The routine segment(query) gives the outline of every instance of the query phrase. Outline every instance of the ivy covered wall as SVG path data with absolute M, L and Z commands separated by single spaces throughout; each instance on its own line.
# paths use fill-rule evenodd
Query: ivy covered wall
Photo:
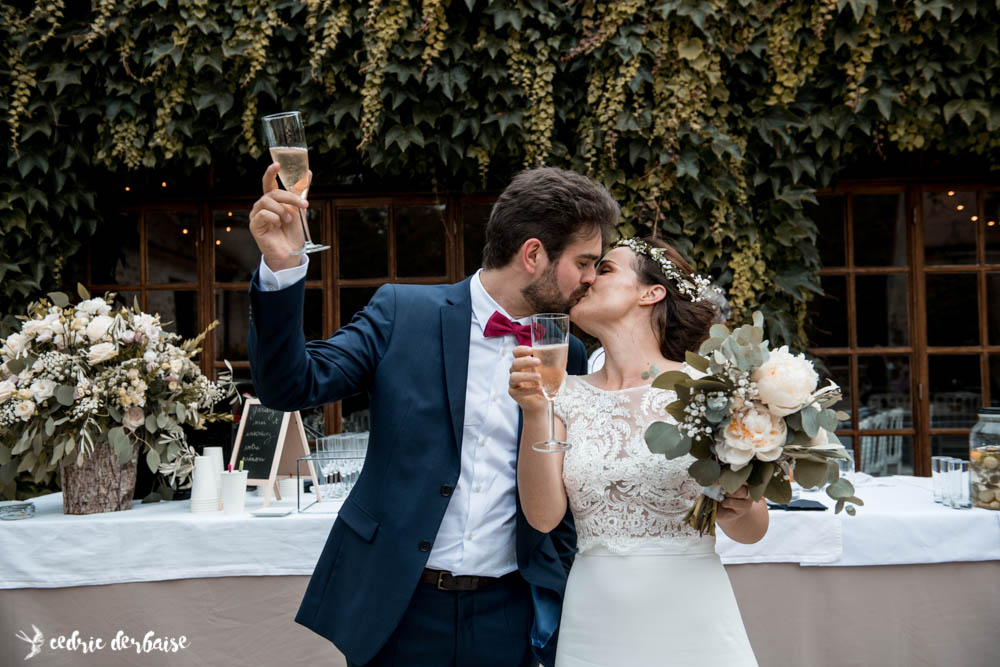
M 8 319 L 39 291 L 62 287 L 85 239 L 104 221 L 109 185 L 158 169 L 233 173 L 254 188 L 262 165 L 257 119 L 266 112 L 294 108 L 304 111 L 314 166 L 334 182 L 363 182 L 369 189 L 390 178 L 421 190 L 499 188 L 520 168 L 547 163 L 582 170 L 604 183 L 623 204 L 625 228 L 655 227 L 727 287 L 737 317 L 762 306 L 778 339 L 800 339 L 805 300 L 818 289 L 816 231 L 802 208 L 854 157 L 918 151 L 975 155 L 994 166 L 1000 153 L 1000 1 L 770 0 L 513 0 L 297 0 L 99 0 L 91 4 L 49 1 L 0 4 L 0 114 L 4 119 L 0 142 L 7 167 L 0 178 L 0 311 Z

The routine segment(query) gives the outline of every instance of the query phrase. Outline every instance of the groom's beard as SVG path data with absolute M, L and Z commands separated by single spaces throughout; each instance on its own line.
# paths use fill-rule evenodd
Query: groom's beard
M 553 263 L 534 281 L 522 289 L 522 295 L 534 313 L 567 313 L 582 297 L 590 286 L 584 285 L 573 292 L 567 297 L 559 291 L 556 273 L 556 264 Z

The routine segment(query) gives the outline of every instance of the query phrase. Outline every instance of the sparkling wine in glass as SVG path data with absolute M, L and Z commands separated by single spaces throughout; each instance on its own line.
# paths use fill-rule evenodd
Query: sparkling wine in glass
M 272 160 L 280 165 L 278 177 L 284 188 L 304 198 L 307 197 L 309 181 L 308 153 L 302 121 L 298 110 L 265 116 L 262 120 L 265 136 Z M 317 244 L 312 242 L 304 210 L 297 209 L 304 237 L 304 246 L 291 254 L 299 255 L 329 249 L 329 246 Z
M 542 362 L 535 369 L 540 374 L 543 394 L 548 402 L 549 424 L 548 439 L 544 442 L 533 444 L 532 449 L 541 452 L 562 452 L 570 449 L 570 444 L 555 439 L 555 429 L 554 400 L 563 383 L 568 359 L 568 349 L 570 324 L 568 315 L 555 313 L 543 313 L 532 316 L 530 325 L 532 342 L 532 354 Z

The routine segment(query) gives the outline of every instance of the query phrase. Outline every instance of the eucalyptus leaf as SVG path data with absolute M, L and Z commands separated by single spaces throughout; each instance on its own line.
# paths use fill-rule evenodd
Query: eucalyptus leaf
M 687 364 L 693 368 L 703 373 L 708 373 L 710 368 L 710 361 L 700 355 L 689 350 L 685 352 L 685 359 Z
M 155 473 L 159 469 L 160 463 L 160 456 L 156 449 L 150 448 L 146 454 L 146 462 L 149 469 Z
M 692 378 L 682 371 L 668 371 L 657 376 L 653 382 L 652 386 L 659 389 L 674 390 L 678 383 L 686 382 L 690 382 Z
M 54 433 L 55 429 L 55 425 L 54 421 L 51 416 L 46 419 L 44 425 L 44 429 L 46 435 L 51 437 Z
M 711 458 L 698 459 L 688 467 L 688 472 L 702 487 L 707 487 L 712 485 L 719 480 L 722 469 L 717 461 Z
M 790 502 L 792 497 L 790 482 L 781 475 L 774 475 L 771 479 L 766 489 L 765 497 L 775 503 L 780 504 L 786 504 Z
M 69 305 L 69 300 L 68 296 L 64 293 L 60 292 L 51 292 L 46 294 L 53 304 L 61 308 L 64 308 Z
M 753 467 L 750 463 L 738 470 L 734 470 L 728 467 L 721 472 L 720 481 L 723 489 L 728 493 L 733 493 L 739 489 L 748 479 L 753 471 Z
M 11 374 L 17 374 L 24 370 L 27 365 L 27 361 L 24 357 L 15 359 L 6 362 L 7 368 Z
M 798 413 L 801 419 L 802 425 L 802 429 L 810 438 L 814 438 L 818 435 L 819 429 L 818 417 L 819 411 L 810 407 L 807 407 Z
M 155 434 L 158 428 L 157 420 L 156 415 L 150 414 L 146 416 L 145 423 L 145 428 L 149 434 Z
M 74 402 L 74 387 L 67 385 L 58 385 L 54 391 L 54 395 L 58 403 L 64 406 L 72 406 Z
M 795 481 L 805 488 L 810 488 L 822 486 L 826 480 L 828 469 L 826 463 L 820 463 L 805 459 L 800 459 L 795 461 L 793 470 Z
M 845 499 L 853 497 L 855 491 L 853 485 L 845 478 L 841 477 L 835 482 L 829 485 L 826 490 L 828 496 L 834 499 Z
M 684 438 L 676 425 L 663 422 L 653 422 L 646 430 L 644 436 L 647 446 L 652 453 L 663 454 L 670 458 L 676 458 L 688 452 L 678 447 L 683 442 Z
M 764 495 L 766 489 L 773 477 L 776 466 L 773 462 L 763 462 L 754 460 L 752 463 L 752 470 L 746 481 L 751 496 L 755 501 L 761 499 Z
M 77 292 L 81 300 L 90 300 L 91 298 L 90 294 L 83 284 L 78 282 L 77 285 Z

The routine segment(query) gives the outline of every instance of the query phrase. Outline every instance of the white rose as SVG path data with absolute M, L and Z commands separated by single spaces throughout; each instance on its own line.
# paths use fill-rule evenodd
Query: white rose
M 722 462 L 730 464 L 735 471 L 741 469 L 755 457 L 763 461 L 774 461 L 781 455 L 786 438 L 787 430 L 784 420 L 759 406 L 754 405 L 735 412 L 723 431 L 723 441 L 716 444 L 716 452 Z
M 105 302 L 103 298 L 96 297 L 91 299 L 80 302 L 76 307 L 77 311 L 85 313 L 92 317 L 96 315 L 108 315 L 111 310 L 110 305 Z
M 90 321 L 86 314 L 80 314 L 78 313 L 72 320 L 70 324 L 72 330 L 76 331 L 80 331 L 85 330 Z
M 28 400 L 22 400 L 15 405 L 14 410 L 15 415 L 23 421 L 28 421 L 35 412 L 35 403 Z
M 117 349 L 113 343 L 101 343 L 91 346 L 88 352 L 88 363 L 94 365 L 115 357 L 117 354 Z
M 4 403 L 13 395 L 16 390 L 16 385 L 10 380 L 0 381 L 0 403 Z
M 811 363 L 801 354 L 796 356 L 790 353 L 786 345 L 770 352 L 768 361 L 753 373 L 752 380 L 757 384 L 759 400 L 763 402 L 774 415 L 781 417 L 789 415 L 801 409 L 816 390 L 819 378 Z
M 123 425 L 132 430 L 141 427 L 145 422 L 145 416 L 143 410 L 138 407 L 130 407 L 125 413 L 123 417 Z
M 86 329 L 87 336 L 92 344 L 104 340 L 114 319 L 106 315 L 99 315 L 91 320 Z
M 12 333 L 6 338 L 3 350 L 3 354 L 11 359 L 18 357 L 19 354 L 24 351 L 27 341 L 26 337 L 20 333 Z
M 179 375 L 183 369 L 184 364 L 182 359 L 175 358 L 170 361 L 170 370 L 174 375 Z
M 47 329 L 47 321 L 40 319 L 33 319 L 25 322 L 22 327 L 22 332 L 25 337 L 30 338 L 35 338 L 42 332 Z
M 57 384 L 49 378 L 38 378 L 30 386 L 35 401 L 40 404 L 44 401 L 53 396 Z

